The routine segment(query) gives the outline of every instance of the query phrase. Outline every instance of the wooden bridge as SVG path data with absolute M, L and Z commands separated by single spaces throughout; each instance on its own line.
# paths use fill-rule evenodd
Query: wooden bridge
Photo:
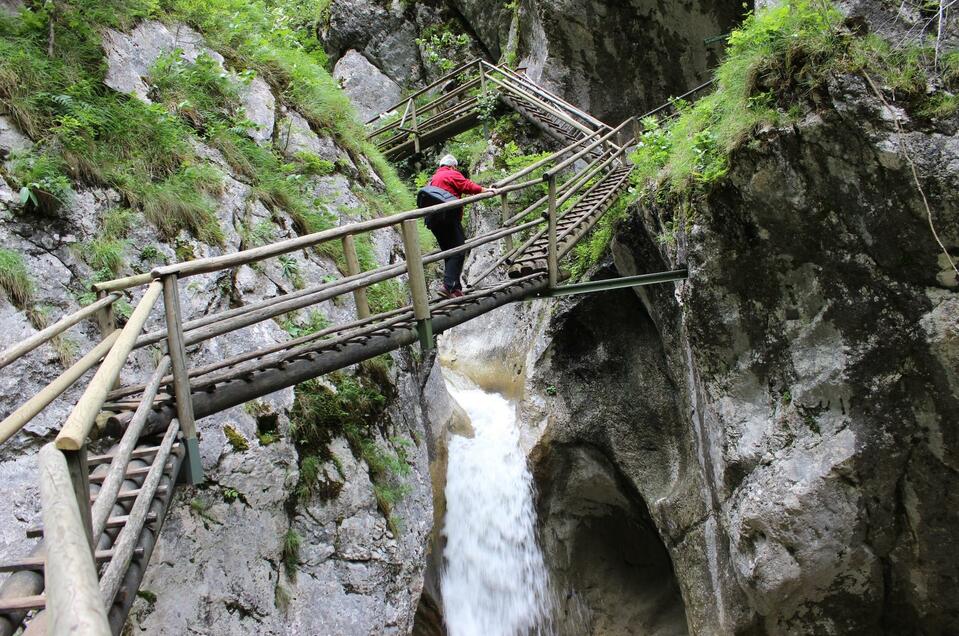
M 496 191 L 445 204 L 356 223 L 236 253 L 168 265 L 146 274 L 96 284 L 98 300 L 0 354 L 0 369 L 84 320 L 96 320 L 103 336 L 100 343 L 0 423 L 0 443 L 7 441 L 92 368 L 97 370 L 56 437 L 39 452 L 42 526 L 28 530 L 26 540 L 39 539 L 30 557 L 0 565 L 0 572 L 11 572 L 0 590 L 0 636 L 10 636 L 23 626 L 25 634 L 118 634 L 124 625 L 178 483 L 203 481 L 195 420 L 413 343 L 429 350 L 437 334 L 514 301 L 564 292 L 561 261 L 611 206 L 627 184 L 631 167 L 626 156 L 633 120 L 612 129 L 508 69 L 477 60 L 405 99 L 388 113 L 371 121 L 369 138 L 392 160 L 406 159 L 481 122 L 478 109 L 484 100 L 499 98 L 566 146 L 494 185 Z M 232 270 L 335 241 L 342 244 L 348 271 L 342 278 L 255 303 L 189 320 L 182 318 L 180 290 L 194 276 Z M 345 294 L 355 297 L 356 319 L 284 342 L 191 369 L 186 348 Z M 491 199 L 501 216 L 500 226 L 454 249 L 423 254 L 416 223 L 430 214 Z M 495 242 L 503 242 L 502 257 L 478 277 L 462 298 L 430 297 L 424 268 L 449 256 Z M 354 238 L 384 228 L 397 228 L 404 242 L 404 261 L 361 272 Z M 117 387 L 125 366 L 135 350 L 162 343 L 167 349 L 146 384 Z M 369 285 L 397 279 L 409 291 L 409 305 L 372 316 L 365 294 Z M 680 270 L 610 283 L 586 283 L 573 287 L 586 290 L 677 280 L 686 274 Z M 118 329 L 112 307 L 125 293 L 140 298 L 125 325 Z M 89 442 L 106 436 L 118 439 L 105 455 L 88 454 Z M 148 318 L 161 316 L 163 329 L 143 334 Z M 542 191 L 546 191 L 528 205 L 516 201 Z

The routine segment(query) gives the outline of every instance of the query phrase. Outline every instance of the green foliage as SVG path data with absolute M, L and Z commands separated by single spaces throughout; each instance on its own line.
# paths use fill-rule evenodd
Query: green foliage
M 314 495 L 318 496 L 323 500 L 328 500 L 336 497 L 343 488 L 344 483 L 330 475 L 324 466 L 324 462 L 319 456 L 311 455 L 301 460 L 300 467 L 300 478 L 297 488 L 297 496 L 301 499 L 308 499 Z
M 300 551 L 302 540 L 300 535 L 292 528 L 287 531 L 283 538 L 282 545 L 282 559 L 287 576 L 291 579 L 295 579 L 297 565 L 299 564 L 300 555 Z
M 64 167 L 61 161 L 51 154 L 44 152 L 37 154 L 31 152 L 17 157 L 13 162 L 12 173 L 19 188 L 20 204 L 40 213 L 49 214 L 54 213 L 63 204 L 68 202 L 73 193 L 69 178 L 64 173 Z
M 83 246 L 82 251 L 84 259 L 96 270 L 106 270 L 115 275 L 119 273 L 125 265 L 125 252 L 129 243 L 123 239 L 110 238 L 109 235 L 104 235 Z
M 254 224 L 240 223 L 238 229 L 238 233 L 241 239 L 241 249 L 249 249 L 269 244 L 275 240 L 275 236 L 276 226 L 271 219 L 266 219 Z
M 447 73 L 466 61 L 472 39 L 466 34 L 457 34 L 453 32 L 449 24 L 441 24 L 428 27 L 424 30 L 420 38 L 415 39 L 416 44 L 421 47 L 426 61 L 429 65 L 437 67 L 441 72 Z
M 151 591 L 143 589 L 137 591 L 136 595 L 140 598 L 144 599 L 148 603 L 152 605 L 156 603 L 157 599 L 157 595 Z
M 27 270 L 19 253 L 8 249 L 0 248 L 0 288 L 14 305 L 24 310 L 33 302 L 34 284 Z
M 242 501 L 243 497 L 237 489 L 230 487 L 228 487 L 223 489 L 222 495 L 225 502 L 230 503 L 237 501 Z
M 302 150 L 295 153 L 296 159 L 303 164 L 303 173 L 318 176 L 323 176 L 331 174 L 336 171 L 336 166 L 334 162 L 324 159 L 313 153 Z
M 291 256 L 279 256 L 278 260 L 280 264 L 283 277 L 290 281 L 293 285 L 295 289 L 302 289 L 305 283 L 299 268 L 299 263 L 295 257 Z
M 301 318 L 299 314 L 295 313 L 287 315 L 280 325 L 292 338 L 298 338 L 318 332 L 330 326 L 330 322 L 326 315 L 317 310 L 310 310 L 305 319 Z
M 364 376 L 351 376 L 338 372 L 328 375 L 334 386 L 333 390 L 318 380 L 311 380 L 296 386 L 296 399 L 290 415 L 290 436 L 303 452 L 324 456 L 326 446 L 334 435 L 340 434 L 349 427 L 356 429 L 370 426 L 380 418 L 385 410 L 386 400 L 381 388 Z
M 391 279 L 372 285 L 367 288 L 367 296 L 369 305 L 372 313 L 377 314 L 387 312 L 404 307 L 409 303 L 406 291 L 403 285 L 395 279 Z
M 495 115 L 500 103 L 499 98 L 499 93 L 495 90 L 487 90 L 486 92 L 478 94 L 476 108 L 480 121 L 488 124 L 495 120 Z
M 249 443 L 247 439 L 231 425 L 225 425 L 223 431 L 229 443 L 236 452 L 243 452 L 249 449 Z

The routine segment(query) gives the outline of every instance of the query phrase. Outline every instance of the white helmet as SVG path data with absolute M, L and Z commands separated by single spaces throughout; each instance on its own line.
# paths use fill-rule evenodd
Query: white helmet
M 440 159 L 439 164 L 441 166 L 445 166 L 454 167 L 458 166 L 458 162 L 456 158 L 451 154 L 447 154 Z

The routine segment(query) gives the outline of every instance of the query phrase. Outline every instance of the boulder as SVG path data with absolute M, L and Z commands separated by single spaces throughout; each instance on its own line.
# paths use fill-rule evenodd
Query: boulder
M 333 76 L 341 85 L 353 104 L 361 121 L 365 121 L 386 111 L 402 98 L 402 91 L 399 85 L 388 77 L 366 59 L 362 54 L 355 50 L 349 50 L 336 64 L 333 71 Z
M 338 60 L 351 49 L 359 50 L 386 75 L 394 81 L 406 86 L 415 83 L 422 75 L 419 52 L 414 40 L 419 36 L 419 29 L 413 21 L 407 17 L 404 4 L 401 0 L 391 0 L 387 2 L 376 0 L 345 0 L 331 3 L 329 21 L 321 31 L 321 39 L 327 52 L 331 59 Z

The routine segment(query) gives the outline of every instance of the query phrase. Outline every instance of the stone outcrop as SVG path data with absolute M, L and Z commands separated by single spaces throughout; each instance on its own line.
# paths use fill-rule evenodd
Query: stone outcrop
M 959 340 L 956 279 L 930 232 L 926 211 L 901 150 L 906 148 L 919 167 L 940 237 L 954 255 L 959 247 L 957 122 L 942 122 L 933 130 L 881 105 L 860 79 L 840 77 L 827 87 L 832 102 L 794 128 L 764 131 L 753 144 L 734 153 L 729 176 L 695 201 L 674 245 L 656 240 L 679 204 L 636 206 L 614 237 L 615 274 L 630 275 L 687 266 L 690 280 L 677 284 L 602 294 L 569 303 L 553 319 L 546 348 L 528 385 L 538 397 L 528 399 L 531 422 L 548 421 L 533 457 L 540 486 L 544 543 L 561 578 L 577 542 L 600 541 L 595 517 L 615 508 L 629 519 L 650 519 L 669 555 L 691 633 L 842 633 L 909 634 L 955 632 L 959 597 L 948 582 L 955 578 L 957 463 L 956 344 Z M 623 603 L 595 603 L 582 592 L 594 615 L 607 616 Z M 657 545 L 649 534 L 638 528 L 629 534 L 630 545 Z M 616 478 L 596 479 L 597 465 Z M 903 120 L 904 133 L 898 134 L 892 118 Z
M 333 75 L 350 99 L 354 106 L 361 121 L 366 121 L 375 116 L 385 112 L 402 98 L 402 91 L 399 85 L 381 72 L 360 53 L 351 49 L 337 62 L 333 70 Z
M 352 49 L 359 51 L 388 77 L 405 86 L 412 85 L 423 77 L 420 53 L 415 41 L 421 32 L 413 16 L 408 15 L 403 3 L 399 0 L 380 1 L 376 0 L 344 0 L 330 3 L 329 19 L 320 32 L 320 37 L 331 60 L 338 60 Z
M 665 3 L 646 0 L 591 0 L 584 2 L 569 0 L 518 0 L 518 29 L 516 51 L 520 65 L 527 67 L 531 77 L 593 115 L 609 123 L 616 123 L 659 105 L 671 96 L 679 95 L 708 79 L 708 70 L 718 62 L 721 45 L 704 43 L 705 39 L 724 34 L 737 23 L 743 13 L 743 3 L 731 0 L 716 0 L 687 3 Z M 513 19 L 509 10 L 478 0 L 452 0 L 489 52 L 496 58 L 504 54 Z

